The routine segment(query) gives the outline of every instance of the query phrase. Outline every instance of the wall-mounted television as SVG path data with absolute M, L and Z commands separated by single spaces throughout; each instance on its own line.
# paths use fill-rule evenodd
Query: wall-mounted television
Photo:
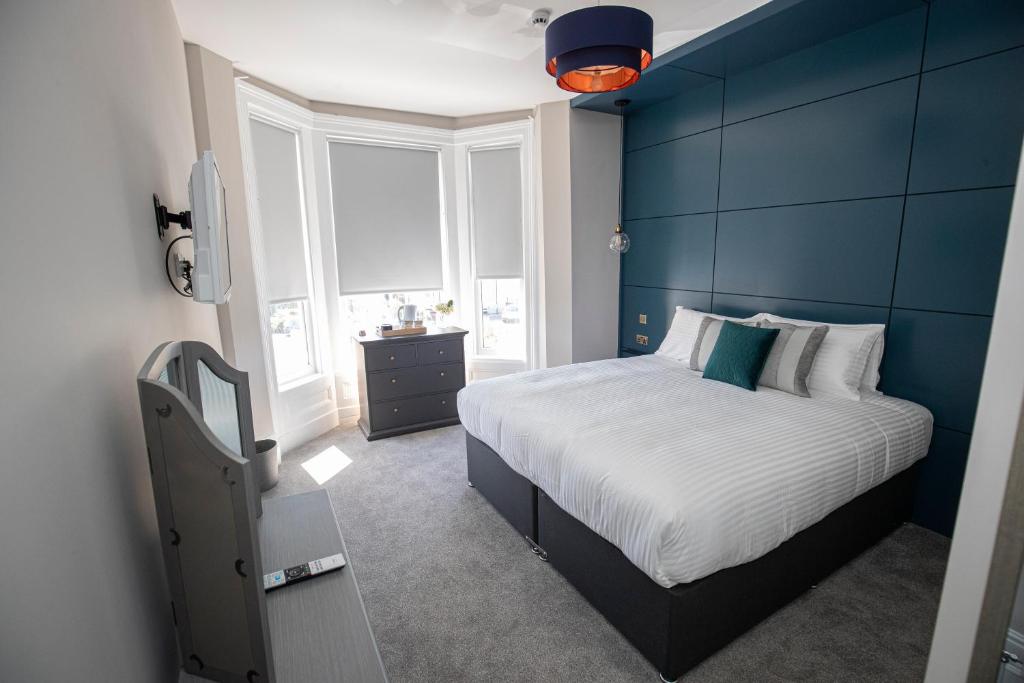
M 194 261 L 191 272 L 192 296 L 196 302 L 222 304 L 229 300 L 232 286 L 225 194 L 224 188 L 213 152 L 205 151 L 193 165 L 188 186 L 191 214 L 192 235 L 194 244 Z

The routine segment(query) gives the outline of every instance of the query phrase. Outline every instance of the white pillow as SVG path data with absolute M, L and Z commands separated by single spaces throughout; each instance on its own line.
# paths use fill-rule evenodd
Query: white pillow
M 808 389 L 813 397 L 823 395 L 837 396 L 857 400 L 864 394 L 877 393 L 876 388 L 880 379 L 879 372 L 884 346 L 884 324 L 869 324 L 841 325 L 786 318 L 767 313 L 763 315 L 767 321 L 804 325 L 828 325 L 829 329 L 821 345 L 807 380 Z
M 744 322 L 757 321 L 763 319 L 763 314 L 758 314 L 749 318 L 744 319 L 701 312 L 681 306 L 677 306 L 672 323 L 662 343 L 655 354 L 663 356 L 685 363 L 689 365 L 690 359 L 703 318 L 708 317 L 720 320 L 727 320 L 737 322 Z

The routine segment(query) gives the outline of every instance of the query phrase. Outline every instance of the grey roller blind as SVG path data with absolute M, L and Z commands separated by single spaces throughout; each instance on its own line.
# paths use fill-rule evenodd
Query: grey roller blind
M 523 271 L 522 236 L 523 230 L 520 148 L 470 151 L 470 161 L 473 240 L 477 278 L 521 278 Z
M 297 140 L 296 133 L 256 120 L 250 120 L 263 247 L 268 300 L 275 301 L 308 297 L 306 245 L 304 237 L 302 199 Z
M 442 267 L 439 156 L 438 151 L 352 143 L 332 142 L 330 146 L 330 166 L 340 291 L 342 295 L 365 293 L 437 290 L 443 288 Z

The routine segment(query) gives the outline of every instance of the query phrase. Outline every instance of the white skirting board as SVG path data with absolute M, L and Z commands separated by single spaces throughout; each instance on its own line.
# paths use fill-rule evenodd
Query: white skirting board
M 296 446 L 301 445 L 334 428 L 339 425 L 339 411 L 332 409 L 320 415 L 295 428 L 277 436 L 280 451 L 283 455 Z

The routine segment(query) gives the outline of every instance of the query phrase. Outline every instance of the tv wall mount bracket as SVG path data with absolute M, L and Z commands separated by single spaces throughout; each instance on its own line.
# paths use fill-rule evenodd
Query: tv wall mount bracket
M 154 207 L 158 229 L 158 234 L 161 240 L 169 228 L 171 223 L 179 224 L 184 230 L 192 230 L 191 215 L 191 211 L 186 211 L 175 213 L 169 212 L 166 206 L 161 203 L 158 195 L 154 193 L 153 198 Z

